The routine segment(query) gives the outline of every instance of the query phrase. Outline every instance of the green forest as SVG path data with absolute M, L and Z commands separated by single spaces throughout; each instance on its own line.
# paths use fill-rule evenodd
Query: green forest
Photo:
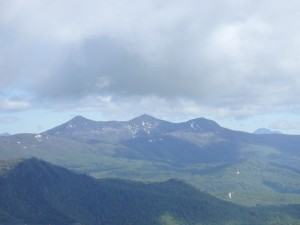
M 277 224 L 292 225 L 300 224 L 300 205 L 245 207 L 221 200 L 200 191 L 182 181 L 173 179 L 164 182 L 148 183 L 117 179 L 97 179 L 84 175 L 77 174 L 68 170 L 37 159 L 33 158 L 26 160 L 7 163 L 2 166 L 0 181 L 0 224 L 51 224 L 58 225 L 79 223 L 83 225 L 117 225 L 121 224 L 128 225 L 174 225 L 178 224 L 183 225 L 273 225 Z

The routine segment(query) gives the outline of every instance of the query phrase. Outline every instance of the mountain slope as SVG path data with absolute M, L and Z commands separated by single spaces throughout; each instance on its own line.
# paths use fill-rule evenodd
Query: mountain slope
M 99 178 L 111 177 L 147 181 L 161 181 L 173 178 L 179 178 L 195 186 L 199 189 L 213 194 L 223 199 L 247 205 L 266 204 L 300 203 L 299 184 L 300 176 L 298 172 L 300 161 L 300 136 L 294 135 L 272 134 L 253 134 L 230 130 L 222 127 L 215 122 L 204 118 L 195 119 L 180 123 L 173 123 L 155 118 L 148 115 L 143 115 L 128 121 L 120 121 L 98 122 L 79 116 L 57 127 L 39 134 L 19 134 L 6 137 L 0 137 L 0 151 L 1 159 L 8 159 L 37 157 L 82 173 L 86 173 Z M 228 192 L 234 192 L 232 199 L 228 199 Z M 236 178 L 237 169 L 242 173 Z M 250 200 L 249 195 L 253 196 Z
M 0 175 L 0 223 L 50 224 L 71 224 L 77 222 L 85 224 L 137 224 L 144 225 L 175 224 L 174 222 L 185 225 L 207 224 L 257 224 L 271 224 L 274 216 L 282 223 L 297 220 L 296 216 L 292 213 L 299 206 L 290 206 L 289 211 L 283 207 L 284 213 L 280 213 L 278 208 L 273 208 L 271 212 L 268 208 L 254 209 L 246 208 L 222 201 L 203 193 L 197 191 L 193 188 L 179 181 L 172 180 L 161 183 L 153 183 L 149 184 L 113 179 L 96 180 L 85 175 L 78 175 L 67 170 L 36 159 L 30 159 L 21 162 L 12 164 L 11 169 Z

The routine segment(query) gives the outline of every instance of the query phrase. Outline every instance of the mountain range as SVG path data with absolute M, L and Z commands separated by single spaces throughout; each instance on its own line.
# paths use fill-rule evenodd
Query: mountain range
M 4 137 L 0 137 L 0 149 L 1 159 L 12 160 L 11 159 L 36 157 L 67 168 L 80 173 L 85 173 L 97 178 L 111 177 L 143 181 L 163 181 L 172 178 L 178 178 L 194 186 L 199 190 L 207 192 L 219 198 L 244 205 L 300 203 L 300 148 L 300 136 L 296 135 L 274 134 L 255 134 L 231 130 L 220 126 L 216 122 L 203 118 L 195 119 L 180 123 L 174 123 L 158 119 L 148 115 L 143 115 L 128 121 L 115 121 L 101 122 L 90 120 L 79 115 L 65 123 L 39 134 L 18 134 Z M 231 193 L 231 199 L 227 196 Z
M 1 133 L 0 136 L 0 137 L 3 136 L 9 136 L 12 135 L 6 132 L 5 133 Z
M 52 224 L 56 225 L 87 224 L 93 225 L 106 224 L 116 225 L 121 224 L 158 225 L 231 225 L 240 224 L 245 225 L 300 224 L 299 205 L 293 205 L 282 207 L 260 207 L 250 208 L 237 205 L 221 200 L 199 191 L 181 181 L 173 180 L 156 183 L 146 183 L 115 179 L 97 179 L 84 175 L 77 174 L 66 169 L 37 159 L 32 158 L 25 160 L 0 161 L 0 224 L 24 224 L 33 225 Z
M 258 134 L 281 134 L 281 132 L 277 131 L 273 131 L 269 129 L 265 128 L 260 128 L 256 129 L 253 133 Z

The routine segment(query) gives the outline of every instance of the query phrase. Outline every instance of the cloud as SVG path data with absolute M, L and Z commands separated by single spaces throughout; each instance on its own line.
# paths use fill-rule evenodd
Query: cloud
M 97 100 L 111 96 L 110 101 L 105 103 L 101 100 L 102 110 L 108 110 L 120 103 L 125 108 L 136 101 L 138 106 L 143 108 L 143 102 L 160 105 L 166 111 L 165 105 L 178 105 L 186 107 L 185 111 L 211 112 L 220 117 L 231 117 L 241 118 L 269 112 L 289 110 L 295 113 L 299 112 L 300 58 L 300 25 L 294 22 L 299 20 L 300 3 L 293 1 L 288 4 L 281 0 L 277 0 L 270 5 L 269 1 L 226 0 L 202 1 L 189 0 L 184 2 L 180 1 L 122 1 L 68 0 L 64 1 L 52 0 L 39 1 L 35 0 L 24 1 L 18 0 L 0 2 L 0 30 L 3 31 L 0 40 L 0 73 L 7 75 L 0 78 L 0 88 L 12 87 L 22 89 L 32 97 L 31 102 L 6 99 L 3 103 L 2 110 L 23 109 L 34 106 L 58 108 L 71 107 L 85 109 Z
M 0 123 L 5 124 L 11 124 L 16 122 L 20 119 L 19 118 L 15 117 L 0 117 Z
M 17 100 L 5 99 L 0 102 L 0 111 L 18 111 L 28 109 L 30 105 L 27 101 Z
M 269 126 L 271 129 L 286 130 L 299 130 L 300 128 L 300 122 L 292 121 L 281 120 L 274 123 Z
M 6 93 L 2 91 L 1 93 L 0 91 L 0 112 L 9 112 L 22 111 L 30 108 L 31 107 L 30 102 L 30 98 L 27 96 L 20 94 L 16 94 L 15 92 L 12 96 L 12 92 L 8 93 Z

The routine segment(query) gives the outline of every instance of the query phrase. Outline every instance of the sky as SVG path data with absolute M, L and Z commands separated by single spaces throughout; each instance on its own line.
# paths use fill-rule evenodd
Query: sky
M 0 133 L 38 133 L 63 123 L 78 114 L 97 121 L 119 120 L 125 121 L 145 113 L 158 118 L 174 122 L 180 122 L 195 118 L 202 117 L 214 120 L 222 126 L 232 129 L 253 132 L 256 128 L 263 127 L 289 134 L 300 134 L 300 2 L 295 0 L 184 0 L 105 0 L 1 0 L 0 5 Z

